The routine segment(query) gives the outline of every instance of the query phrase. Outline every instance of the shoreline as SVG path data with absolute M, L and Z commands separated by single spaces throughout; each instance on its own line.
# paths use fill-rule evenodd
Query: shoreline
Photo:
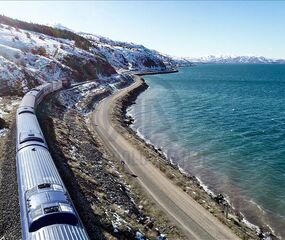
M 140 76 L 149 75 L 154 75 L 165 74 L 176 73 L 180 71 L 177 69 L 168 69 L 170 70 L 166 70 L 161 72 L 157 71 L 153 71 L 138 73 L 133 73 L 132 75 Z
M 141 81 L 141 84 L 137 88 L 133 89 L 127 93 L 121 99 L 117 100 L 112 120 L 114 127 L 122 133 L 127 134 L 134 146 L 142 145 L 140 147 L 140 151 L 142 146 L 145 152 L 151 152 L 156 156 L 155 157 L 163 159 L 163 165 L 165 165 L 171 169 L 171 173 L 175 172 L 175 175 L 182 175 L 174 178 L 172 176 L 168 177 L 175 182 L 176 178 L 180 179 L 179 187 L 180 187 L 187 192 L 187 186 L 185 190 L 185 186 L 189 181 L 193 185 L 196 191 L 200 191 L 202 197 L 197 199 L 189 194 L 193 198 L 223 223 L 231 228 L 233 232 L 237 234 L 239 237 L 247 239 L 261 239 L 269 236 L 273 239 L 278 239 L 269 229 L 263 230 L 261 227 L 251 224 L 242 213 L 236 211 L 225 198 L 224 196 L 220 194 L 216 195 L 202 183 L 200 179 L 187 173 L 176 164 L 175 164 L 168 159 L 166 154 L 157 146 L 153 145 L 150 141 L 146 139 L 138 132 L 131 128 L 131 125 L 134 119 L 129 115 L 127 114 L 127 110 L 131 105 L 135 104 L 135 101 L 140 94 L 145 91 L 148 87 L 141 75 L 161 74 L 159 71 L 158 73 L 136 74 L 131 74 L 136 81 Z M 215 205 L 214 210 L 202 203 L 205 200 L 212 203 L 209 205 Z M 229 206 L 228 212 L 228 219 L 225 215 L 224 205 Z M 186 183 L 181 183 L 181 177 Z M 212 212 L 217 212 L 218 209 L 219 214 Z M 205 197 L 205 192 L 208 197 Z
M 198 179 L 189 177 L 185 182 L 186 176 L 181 177 L 181 173 L 177 169 L 173 171 L 174 167 L 164 159 L 158 156 L 155 152 L 144 145 L 142 140 L 136 139 L 122 127 L 122 113 L 118 104 L 125 95 L 133 99 L 132 94 L 127 94 L 138 88 L 146 87 L 146 85 L 142 86 L 140 81 L 136 81 L 134 83 L 103 100 L 97 105 L 96 110 L 92 115 L 92 125 L 94 130 L 104 144 L 104 146 L 109 153 L 114 156 L 115 160 L 123 166 L 122 173 L 128 172 L 137 186 L 132 189 L 141 189 L 137 196 L 138 198 L 147 196 L 150 201 L 154 202 L 153 207 L 160 210 L 164 214 L 157 216 L 159 222 L 161 219 L 169 219 L 172 225 L 180 229 L 179 233 L 184 234 L 185 237 L 180 238 L 176 235 L 169 239 L 202 239 L 206 240 L 235 239 L 239 239 L 237 235 L 232 232 L 229 227 L 223 224 L 208 211 L 201 206 L 202 205 L 208 208 L 215 215 L 223 215 L 215 202 L 210 200 L 209 195 L 202 191 L 200 186 L 196 185 Z M 246 235 L 248 239 L 258 239 L 254 233 L 250 231 L 238 234 L 242 239 Z M 230 215 L 230 219 L 234 222 L 238 224 L 238 220 Z M 135 76 L 135 80 L 140 80 L 139 76 Z M 198 204 L 194 199 L 200 201 Z M 201 193 L 204 197 L 200 198 Z

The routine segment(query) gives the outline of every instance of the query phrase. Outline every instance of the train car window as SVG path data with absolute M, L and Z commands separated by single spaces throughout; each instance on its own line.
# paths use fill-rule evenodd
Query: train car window
M 76 215 L 73 214 L 60 212 L 59 211 L 55 213 L 49 213 L 40 217 L 36 219 L 30 224 L 29 229 L 30 232 L 34 232 L 44 227 L 46 227 L 55 224 L 66 224 L 75 226 L 78 224 L 78 220 L 76 216 Z
M 51 186 L 51 184 L 49 183 L 44 183 L 39 185 L 38 184 L 38 189 L 50 188 Z
M 23 139 L 25 140 L 20 141 L 20 144 L 22 144 L 30 141 L 34 141 L 42 143 L 44 143 L 43 139 L 42 139 L 38 137 L 29 137 L 27 138 Z
M 42 135 L 39 133 L 27 132 L 29 133 L 23 132 L 25 133 L 20 133 L 20 144 L 22 144 L 26 142 L 32 141 L 41 142 L 39 143 L 44 143 L 44 141 Z
M 34 114 L 34 112 L 29 110 L 24 110 L 18 113 L 20 115 L 24 113 L 27 113 Z
M 48 207 L 44 208 L 44 213 L 46 214 L 50 213 L 59 212 L 59 207 L 57 206 L 51 206 L 53 207 Z

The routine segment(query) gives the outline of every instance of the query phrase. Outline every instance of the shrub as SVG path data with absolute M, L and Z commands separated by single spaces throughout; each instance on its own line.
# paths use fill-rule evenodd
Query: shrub
M 30 33 L 26 32 L 27 39 L 28 37 L 30 40 L 31 36 Z
M 40 34 L 39 39 L 40 39 L 44 41 L 46 39 L 41 35 Z
M 24 95 L 23 94 L 23 88 L 21 80 L 16 80 L 13 87 L 13 94 L 20 96 Z
M 37 48 L 31 50 L 32 54 L 37 55 L 45 56 L 46 58 L 47 54 L 45 47 L 41 46 Z
M 38 55 L 45 56 L 47 55 L 46 50 L 43 46 L 42 46 L 38 48 Z

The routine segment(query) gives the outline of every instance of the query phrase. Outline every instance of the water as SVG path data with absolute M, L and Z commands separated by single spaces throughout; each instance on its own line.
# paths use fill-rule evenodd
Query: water
M 200 178 L 204 184 L 217 193 L 222 192 L 226 194 L 237 209 L 246 215 L 247 219 L 256 224 L 263 225 L 268 224 L 281 236 L 285 237 L 285 90 L 285 65 L 201 65 L 190 68 L 181 68 L 179 73 L 171 74 L 147 76 L 144 77 L 150 88 L 139 96 L 135 104 L 128 109 L 128 113 L 134 116 L 135 121 L 132 127 L 153 144 L 161 148 L 168 156 L 174 162 L 184 169 Z

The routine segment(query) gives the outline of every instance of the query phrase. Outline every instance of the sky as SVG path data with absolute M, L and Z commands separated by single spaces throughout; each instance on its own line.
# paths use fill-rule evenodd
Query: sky
M 210 55 L 251 55 L 275 58 L 285 58 L 285 1 L 232 1 L 107 1 L 103 2 L 97 1 L 64 1 L 60 2 L 50 1 L 32 2 L 20 1 L 1 1 L 0 8 L 0 14 L 30 22 L 53 25 L 59 23 L 73 30 L 92 33 L 116 40 L 138 43 L 161 52 L 180 57 L 196 57 Z

